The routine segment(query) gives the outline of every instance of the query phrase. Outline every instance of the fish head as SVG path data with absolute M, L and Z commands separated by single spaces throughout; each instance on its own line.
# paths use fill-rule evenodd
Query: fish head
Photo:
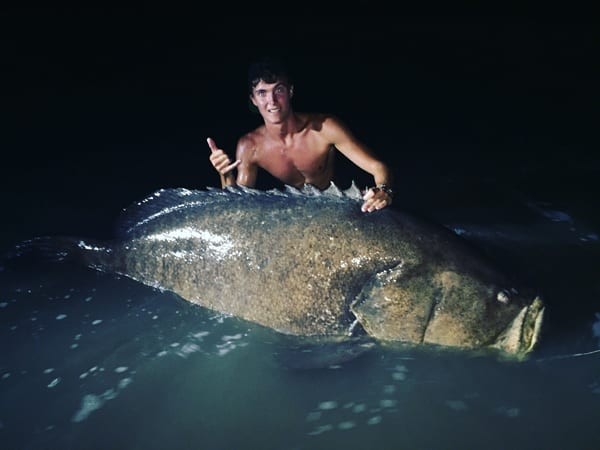
M 508 356 L 520 359 L 533 350 L 539 338 L 545 306 L 541 298 L 519 293 L 516 289 L 504 286 L 502 278 L 494 280 L 472 273 L 454 269 L 434 270 L 424 270 L 417 268 L 406 270 L 401 265 L 375 275 L 367 282 L 351 306 L 351 310 L 366 332 L 374 338 L 385 341 L 395 341 L 418 344 L 428 344 L 466 349 L 481 349 L 491 347 Z

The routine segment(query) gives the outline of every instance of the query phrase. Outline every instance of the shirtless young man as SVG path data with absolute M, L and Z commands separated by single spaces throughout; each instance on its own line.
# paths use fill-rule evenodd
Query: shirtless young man
M 373 176 L 375 185 L 364 193 L 362 211 L 371 212 L 388 206 L 392 203 L 391 173 L 387 166 L 375 157 L 372 151 L 356 138 L 349 129 L 336 118 L 326 114 L 295 113 L 291 104 L 294 87 L 285 69 L 276 62 L 260 62 L 250 66 L 248 77 L 250 100 L 265 121 L 263 125 L 241 137 L 237 142 L 236 159 L 233 163 L 228 155 L 210 138 L 206 139 L 211 150 L 210 161 L 220 175 L 222 187 L 240 185 L 254 188 L 259 166 L 284 183 L 299 188 L 308 183 L 322 190 L 329 186 L 333 177 L 333 159 L 336 149 L 359 167 Z M 237 179 L 233 174 L 237 167 Z

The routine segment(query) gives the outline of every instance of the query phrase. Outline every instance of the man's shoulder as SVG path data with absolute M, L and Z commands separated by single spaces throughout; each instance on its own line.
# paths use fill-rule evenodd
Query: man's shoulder
M 304 122 L 306 127 L 313 130 L 317 131 L 321 131 L 325 127 L 337 126 L 340 123 L 338 119 L 335 115 L 330 113 L 316 112 L 312 112 L 308 113 L 302 113 L 298 114 L 299 118 Z
M 248 132 L 241 136 L 238 140 L 238 145 L 254 145 L 261 140 L 264 133 L 264 126 L 260 126 L 255 129 Z
M 263 138 L 264 133 L 262 131 L 263 127 L 262 126 L 246 133 L 239 138 L 237 144 L 236 152 L 238 159 L 242 158 L 247 159 L 248 157 L 253 158 L 256 150 Z

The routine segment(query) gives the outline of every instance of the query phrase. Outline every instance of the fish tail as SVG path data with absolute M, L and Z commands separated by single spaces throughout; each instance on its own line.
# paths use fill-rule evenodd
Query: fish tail
M 23 241 L 3 255 L 4 262 L 24 259 L 31 260 L 38 262 L 64 262 L 87 266 L 99 270 L 104 270 L 110 263 L 112 250 L 104 244 L 90 240 L 67 236 L 42 236 Z

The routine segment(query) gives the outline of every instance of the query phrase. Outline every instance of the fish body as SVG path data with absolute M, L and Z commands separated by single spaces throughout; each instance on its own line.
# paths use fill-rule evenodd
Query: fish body
M 343 192 L 333 184 L 325 192 L 311 188 L 262 191 L 242 187 L 200 190 L 162 189 L 126 209 L 121 224 L 122 233 L 111 242 L 94 242 L 83 239 L 72 239 L 72 245 L 87 265 L 97 270 L 124 275 L 152 287 L 174 292 L 187 301 L 268 327 L 287 335 L 323 337 L 340 340 L 361 334 L 382 342 L 397 342 L 474 349 L 493 347 L 507 354 L 521 357 L 532 350 L 539 336 L 544 307 L 541 299 L 521 296 L 507 277 L 462 238 L 446 228 L 392 208 L 365 214 L 360 210 L 361 195 L 354 185 Z

